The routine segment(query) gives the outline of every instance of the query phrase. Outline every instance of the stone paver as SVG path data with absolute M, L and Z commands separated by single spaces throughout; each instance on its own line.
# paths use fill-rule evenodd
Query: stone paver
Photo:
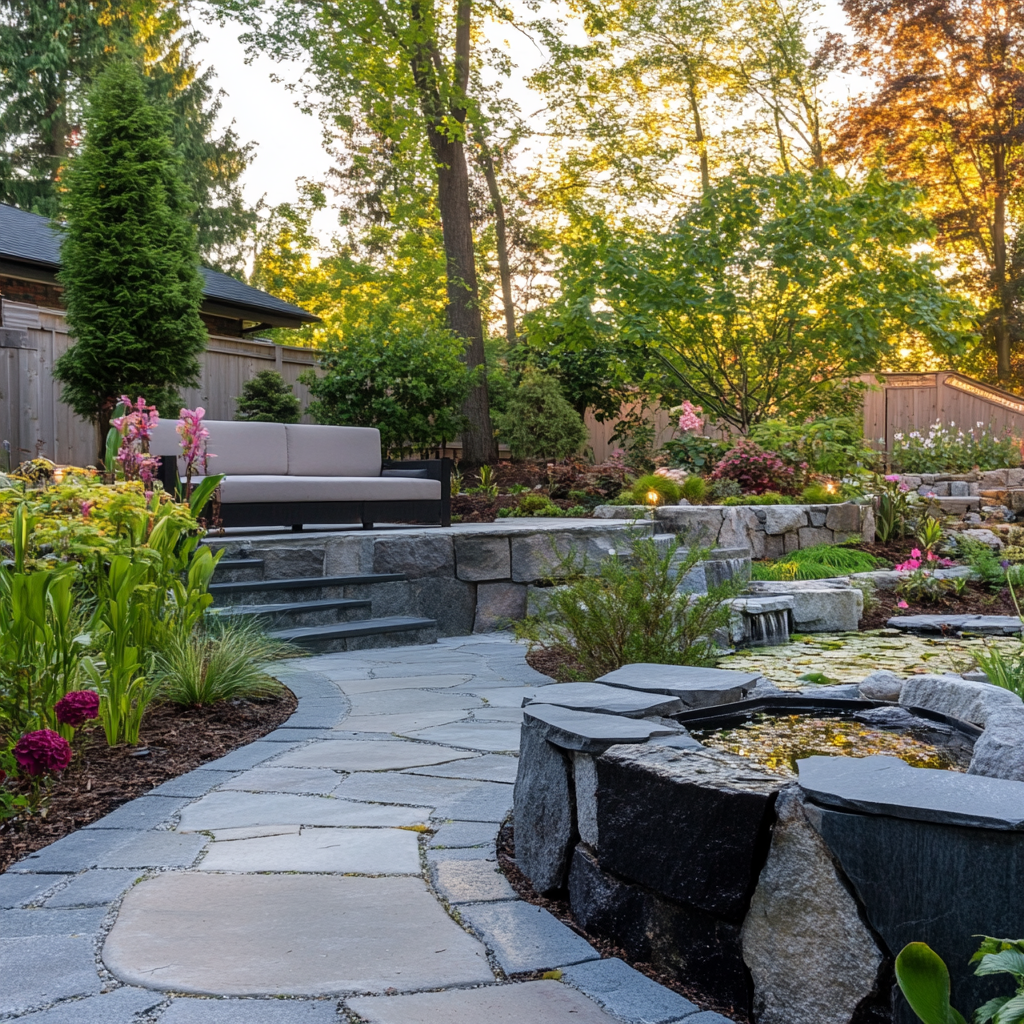
M 36 900 L 42 893 L 64 881 L 70 876 L 46 875 L 23 875 L 7 873 L 0 876 L 0 909 L 22 906 Z
M 515 782 L 518 768 L 518 759 L 509 755 L 487 754 L 470 760 L 407 770 L 402 774 L 431 776 L 443 778 L 479 780 L 511 784 Z
M 281 765 L 297 767 L 324 768 L 347 771 L 380 771 L 416 767 L 472 757 L 473 754 L 427 743 L 413 744 L 402 744 L 385 741 L 331 740 L 312 744 L 300 750 L 287 753 L 275 760 L 274 767 Z
M 453 821 L 439 827 L 428 843 L 429 848 L 460 848 L 493 845 L 497 831 L 496 824 L 475 822 Z
M 127 842 L 137 837 L 137 832 L 128 830 L 106 829 L 82 829 L 69 835 L 46 847 L 27 856 L 15 864 L 11 870 L 17 872 L 24 871 L 40 873 L 75 874 L 84 869 L 96 866 L 99 858 Z
M 228 777 L 222 772 L 203 769 L 197 769 L 164 783 L 150 791 L 150 795 L 157 795 L 177 797 L 196 797 L 201 796 L 217 786 L 223 784 Z
M 116 899 L 142 875 L 141 870 L 115 869 L 113 870 L 89 870 L 77 877 L 43 904 L 48 908 L 79 907 L 101 905 L 109 903 Z
M 106 908 L 101 906 L 81 909 L 13 909 L 0 912 L 0 937 L 11 938 L 38 935 L 89 935 L 97 933 L 106 914 Z
M 504 875 L 500 873 L 496 863 L 489 860 L 477 860 L 448 859 L 435 862 L 433 870 L 434 886 L 440 894 L 451 903 L 479 902 L 516 899 L 516 895 Z
M 98 994 L 101 986 L 94 959 L 92 936 L 70 936 L 38 935 L 28 937 L 0 938 L 0 1014 L 11 1014 L 45 1006 L 60 999 Z
M 446 689 L 466 683 L 472 678 L 472 674 L 446 675 L 424 675 L 422 669 L 410 668 L 406 674 L 382 678 L 365 678 L 346 680 L 343 687 L 346 695 L 354 695 L 404 689 Z
M 591 997 L 610 1012 L 629 1024 L 669 1024 L 698 1012 L 698 1007 L 682 996 L 660 985 L 616 958 L 585 962 L 563 970 L 563 981 Z
M 129 983 L 184 992 L 235 995 L 315 995 L 350 992 L 412 991 L 493 981 L 482 946 L 452 922 L 419 879 L 283 875 L 223 875 L 191 873 L 163 875 L 139 884 L 128 894 L 103 950 L 104 962 L 116 976 Z
M 138 834 L 127 842 L 100 856 L 97 861 L 98 866 L 104 868 L 186 868 L 194 862 L 205 842 L 201 837 L 180 835 L 170 831 L 151 831 Z
M 472 709 L 485 706 L 482 699 L 471 694 L 432 691 L 427 689 L 406 689 L 400 696 L 390 692 L 370 692 L 353 697 L 349 719 L 382 715 L 407 714 L 421 712 L 443 712 L 448 713 L 462 711 L 467 713 Z
M 553 981 L 536 981 L 531 983 L 406 996 L 353 998 L 346 1000 L 346 1006 L 370 1024 L 510 1024 L 611 1024 L 615 1019 L 573 989 Z
M 330 999 L 311 1001 L 272 999 L 203 999 L 193 998 L 176 998 L 160 1018 L 160 1024 L 330 1024 L 337 1024 L 336 1000 Z
M 399 829 L 304 828 L 299 833 L 214 843 L 200 866 L 201 870 L 231 872 L 324 872 L 374 874 L 419 874 L 420 868 L 416 833 Z
M 343 724 L 346 730 L 372 733 L 377 732 L 403 734 L 411 733 L 415 731 L 456 722 L 466 718 L 469 712 L 461 710 L 451 711 L 430 711 L 362 716 L 354 716 L 345 719 Z
M 328 769 L 309 769 L 278 767 L 258 767 L 243 773 L 221 786 L 221 790 L 240 790 L 256 792 L 276 792 L 315 795 L 328 795 L 338 785 L 340 778 L 336 773 Z
M 186 804 L 187 799 L 162 796 L 143 796 L 124 804 L 109 814 L 88 825 L 86 829 L 100 830 L 119 829 L 148 830 L 165 823 Z
M 51 1008 L 19 1018 L 31 1024 L 126 1024 L 137 1019 L 136 1015 L 159 1005 L 165 998 L 164 994 L 138 988 L 122 986 L 107 993 L 68 1001 Z
M 519 750 L 519 727 L 501 723 L 480 722 L 482 723 L 461 723 L 434 727 L 411 733 L 409 737 L 437 743 L 443 743 L 475 750 L 496 751 L 508 751 Z

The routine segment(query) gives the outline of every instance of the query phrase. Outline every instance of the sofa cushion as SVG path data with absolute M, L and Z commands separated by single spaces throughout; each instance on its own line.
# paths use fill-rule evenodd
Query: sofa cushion
M 221 483 L 221 501 L 226 504 L 273 502 L 344 501 L 441 500 L 441 482 L 436 480 L 410 478 L 297 476 L 231 475 Z
M 211 457 L 208 462 L 208 473 L 286 475 L 288 468 L 288 451 L 284 424 L 226 421 L 204 421 L 210 435 L 207 447 Z M 177 419 L 164 419 L 159 422 L 152 435 L 150 446 L 151 452 L 156 455 L 180 454 L 180 436 L 175 431 Z M 184 460 L 178 455 L 178 474 L 183 476 L 185 471 Z
M 380 475 L 382 462 L 379 430 L 371 428 L 302 424 L 288 424 L 285 426 L 288 454 L 288 474 L 292 476 L 313 477 L 376 477 Z

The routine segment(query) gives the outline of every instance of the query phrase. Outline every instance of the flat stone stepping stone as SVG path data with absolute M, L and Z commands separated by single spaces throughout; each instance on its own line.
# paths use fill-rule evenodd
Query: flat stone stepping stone
M 337 786 L 342 777 L 328 769 L 305 769 L 285 767 L 258 767 L 245 772 L 220 786 L 221 791 L 236 790 L 255 792 L 269 792 L 292 793 L 315 795 L 327 795 Z
M 451 903 L 469 903 L 517 899 L 516 894 L 493 860 L 452 858 L 434 862 L 432 874 L 435 887 L 441 895 Z
M 426 711 L 346 717 L 339 725 L 340 729 L 356 732 L 379 732 L 401 734 L 459 721 L 468 717 L 469 710 L 443 711 Z
M 439 827 L 427 845 L 432 849 L 451 849 L 481 847 L 493 847 L 498 830 L 494 824 L 460 821 L 453 821 Z
M 513 686 L 503 684 L 497 687 L 481 687 L 479 691 L 490 707 L 497 707 L 520 708 L 523 704 L 524 699 L 534 696 L 545 687 L 535 685 Z M 471 686 L 464 689 L 471 691 Z
M 13 1014 L 69 997 L 99 994 L 101 985 L 94 957 L 94 935 L 41 935 L 13 938 L 0 938 L 0 1014 Z
M 613 686 L 653 693 L 665 694 L 677 697 L 689 708 L 707 707 L 742 700 L 761 678 L 760 674 L 702 667 L 639 663 L 624 666 L 601 677 L 596 681 Z
M 412 673 L 406 676 L 379 678 L 338 679 L 339 686 L 346 695 L 364 694 L 385 691 L 408 689 L 446 689 L 472 681 L 473 675 L 467 672 L 463 674 L 423 675 Z M 330 676 L 330 670 L 323 673 Z
M 307 872 L 373 874 L 420 874 L 417 833 L 400 829 L 304 828 L 298 833 L 212 843 L 199 868 L 206 871 L 243 872 Z
M 412 689 L 405 689 L 399 692 L 388 692 L 356 694 L 352 697 L 350 715 L 354 717 L 400 714 L 468 711 L 484 704 L 482 699 L 471 694 L 462 692 L 451 693 Z
M 616 1024 L 616 1020 L 580 993 L 556 981 L 537 981 L 527 983 L 475 989 L 380 998 L 376 997 L 349 998 L 344 1005 L 370 1024 L 511 1024 Z
M 160 875 L 130 890 L 103 948 L 103 962 L 119 979 L 149 988 L 216 995 L 326 995 L 361 992 L 410 991 L 481 984 L 494 981 L 482 945 L 452 921 L 419 878 L 376 878 L 300 875 L 222 875 L 200 872 Z
M 400 769 L 434 764 L 473 757 L 474 754 L 425 743 L 409 743 L 375 740 L 324 740 L 290 751 L 275 760 L 271 765 L 311 768 L 326 768 L 351 772 Z
M 514 751 L 519 749 L 519 727 L 501 723 L 479 722 L 481 723 L 463 723 L 441 726 L 418 731 L 407 734 L 413 738 L 483 751 Z
M 911 632 L 929 635 L 953 632 L 967 632 L 991 635 L 1014 635 L 1020 633 L 1024 627 L 1020 619 L 1015 616 L 991 615 L 923 615 L 896 616 L 887 620 L 886 626 Z
M 697 1006 L 682 996 L 652 980 L 615 957 L 585 963 L 566 968 L 563 973 L 563 982 L 577 988 L 606 1009 L 630 1024 L 672 1024 L 700 1011 Z M 728 1024 L 727 1019 L 719 1016 L 702 1014 L 701 1024 L 711 1024 L 712 1019 Z
M 214 792 L 182 810 L 178 832 L 189 832 L 268 825 L 304 825 L 366 827 L 393 827 L 406 826 L 425 822 L 429 816 L 429 808 L 405 806 L 380 806 L 337 799 L 287 794 L 256 794 L 241 792 Z
M 161 1024 L 339 1024 L 335 1000 L 304 1001 L 273 999 L 251 999 L 215 1000 L 181 997 L 173 1000 L 160 1018 Z M 104 1020 L 103 1024 L 112 1024 Z
M 137 1015 L 160 1005 L 165 999 L 164 994 L 133 987 L 122 986 L 106 993 L 61 1003 L 49 1009 L 32 1014 L 20 1019 L 30 1024 L 119 1024 L 140 1019 Z
M 650 693 L 595 683 L 551 684 L 540 689 L 534 698 L 527 700 L 524 707 L 534 703 L 554 705 L 592 713 L 614 714 L 635 718 L 656 715 L 670 715 L 684 710 L 684 704 L 679 698 L 657 693 Z
M 1024 830 L 1024 783 L 1015 781 L 936 769 L 914 768 L 899 758 L 883 755 L 873 755 L 862 758 L 814 756 L 797 762 L 800 786 L 816 803 L 829 807 L 914 820 L 1001 830 Z
M 406 770 L 403 774 L 431 776 L 446 778 L 458 778 L 507 783 L 515 783 L 518 767 L 518 758 L 510 755 L 488 754 L 471 760 Z
M 613 744 L 631 743 L 644 743 L 653 737 L 677 734 L 680 729 L 646 720 L 577 711 L 552 705 L 532 704 L 524 709 L 525 724 L 538 729 L 549 742 L 564 749 L 600 753 Z

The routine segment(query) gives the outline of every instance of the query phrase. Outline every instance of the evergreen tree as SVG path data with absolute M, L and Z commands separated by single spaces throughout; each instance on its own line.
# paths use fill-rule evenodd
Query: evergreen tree
M 243 385 L 243 395 L 238 401 L 235 420 L 258 422 L 297 423 L 300 415 L 300 404 L 291 387 L 276 370 L 262 370 Z
M 117 61 L 100 75 L 89 99 L 84 144 L 68 164 L 63 178 L 60 213 L 67 221 L 58 279 L 64 287 L 69 329 L 77 340 L 55 364 L 54 377 L 63 382 L 62 399 L 98 425 L 101 449 L 118 396 L 143 396 L 167 415 L 178 411 L 178 388 L 196 384 L 200 369 L 197 356 L 205 348 L 206 330 L 198 312 L 202 294 L 194 228 L 189 219 L 189 201 L 171 139 L 166 111 L 147 100 L 141 74 L 132 63 Z
M 242 144 L 232 128 L 215 133 L 222 99 L 212 83 L 213 69 L 198 72 L 191 50 L 202 37 L 184 25 L 177 0 L 64 0 L 60 3 L 42 3 L 31 0 L 0 0 L 0 201 L 51 217 L 58 209 L 57 183 L 60 167 L 80 137 L 87 91 L 113 55 L 138 62 L 144 69 L 147 95 L 170 110 L 172 135 L 192 201 L 200 251 L 208 264 L 241 276 L 243 264 L 242 242 L 254 221 L 254 214 L 244 206 L 238 181 L 251 156 L 252 145 Z

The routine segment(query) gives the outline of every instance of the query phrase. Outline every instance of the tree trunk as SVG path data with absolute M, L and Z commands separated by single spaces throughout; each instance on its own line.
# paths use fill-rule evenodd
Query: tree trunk
M 688 81 L 687 92 L 692 114 L 694 120 L 695 140 L 699 156 L 699 160 L 702 192 L 707 192 L 710 186 L 709 164 L 706 141 L 703 128 L 695 79 L 688 69 L 687 75 Z
M 479 162 L 485 177 L 494 209 L 495 221 L 496 244 L 507 339 L 510 346 L 514 346 L 517 342 L 516 321 L 512 293 L 510 266 L 508 256 L 506 222 L 503 202 L 497 180 L 492 156 L 482 131 L 478 130 L 473 135 L 478 147 Z

